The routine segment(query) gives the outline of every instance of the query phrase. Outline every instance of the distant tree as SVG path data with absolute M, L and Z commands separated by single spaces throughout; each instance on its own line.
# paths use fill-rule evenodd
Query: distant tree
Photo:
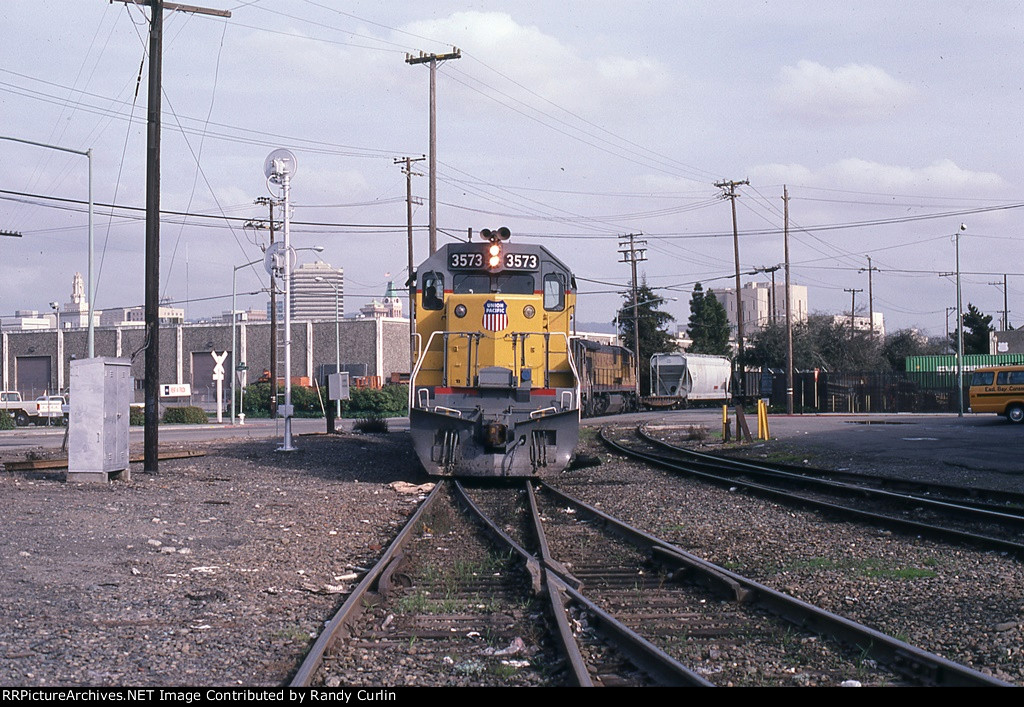
M 793 327 L 794 366 L 796 370 L 810 370 L 816 368 L 837 371 L 864 371 L 885 369 L 887 365 L 882 360 L 880 343 L 877 339 L 873 340 L 867 332 L 853 331 L 844 323 L 835 321 L 831 315 L 815 314 Z M 786 361 L 786 333 L 784 324 L 772 323 L 763 327 L 751 336 L 745 351 L 748 367 L 765 366 L 775 368 L 784 368 Z
M 972 354 L 989 354 L 989 334 L 995 330 L 991 324 L 993 317 L 982 312 L 974 305 L 969 303 L 967 311 L 963 315 L 962 321 L 964 332 L 963 352 L 965 355 Z M 956 342 L 956 332 L 952 336 L 954 347 Z
M 639 339 L 639 362 L 641 391 L 645 393 L 649 390 L 649 365 L 651 356 L 656 353 L 676 351 L 674 338 L 667 328 L 675 321 L 671 314 L 657 310 L 665 300 L 659 297 L 644 281 L 637 289 L 638 310 L 637 315 Z M 631 293 L 625 296 L 623 305 L 618 314 L 618 329 L 624 346 L 632 350 L 634 346 L 634 332 L 633 299 Z
M 889 368 L 894 371 L 904 371 L 906 366 L 906 358 L 910 356 L 937 355 L 947 352 L 947 342 L 941 338 L 935 339 L 928 339 L 923 337 L 915 331 L 910 329 L 901 329 L 886 336 L 882 348 L 882 355 Z
M 687 331 L 692 343 L 688 349 L 689 352 L 724 356 L 732 355 L 729 340 L 730 329 L 725 309 L 710 289 L 705 295 L 701 283 L 696 283 L 690 301 L 690 314 Z

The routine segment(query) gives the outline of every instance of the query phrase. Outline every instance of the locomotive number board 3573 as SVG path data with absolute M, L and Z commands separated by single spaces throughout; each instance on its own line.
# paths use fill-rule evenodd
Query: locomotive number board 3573
M 485 269 L 486 254 L 482 252 L 449 252 L 449 269 L 455 270 L 470 269 Z M 503 258 L 503 269 L 512 270 L 535 271 L 539 266 L 539 259 L 537 254 L 517 253 L 504 253 Z

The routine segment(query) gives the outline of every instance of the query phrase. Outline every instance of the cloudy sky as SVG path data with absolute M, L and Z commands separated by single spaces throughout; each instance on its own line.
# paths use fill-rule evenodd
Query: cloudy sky
M 1021 154 L 1024 10 L 1018 2 L 859 2 L 840 7 L 818 2 L 446 2 L 299 0 L 206 0 L 203 5 L 233 12 L 231 19 L 165 13 L 162 185 L 161 293 L 196 318 L 229 310 L 234 266 L 261 258 L 268 236 L 244 225 L 268 213 L 253 200 L 268 195 L 263 160 L 276 147 L 290 148 L 299 161 L 292 185 L 296 247 L 323 245 L 322 259 L 344 269 L 347 313 L 382 293 L 388 278 L 405 281 L 405 179 L 394 159 L 428 152 L 428 68 L 405 63 L 406 53 L 462 51 L 438 70 L 438 218 L 442 243 L 465 236 L 467 229 L 509 227 L 516 238 L 545 244 L 569 264 L 580 278 L 580 321 L 610 321 L 630 272 L 617 253 L 621 235 L 640 232 L 647 241 L 646 281 L 674 301 L 665 308 L 685 323 L 693 282 L 727 288 L 734 270 L 731 211 L 714 182 L 750 180 L 737 201 L 742 270 L 775 265 L 783 260 L 783 185 L 789 186 L 793 280 L 809 287 L 810 311 L 848 313 L 855 288 L 858 311 L 867 308 L 867 256 L 873 258 L 875 310 L 883 312 L 888 330 L 912 326 L 939 335 L 955 298 L 953 233 L 966 223 L 960 245 L 965 299 L 998 317 L 1007 273 L 1011 324 L 1024 325 L 1024 264 L 1019 257 L 1024 200 Z M 7 30 L 0 48 L 0 135 L 94 152 L 98 308 L 137 305 L 143 302 L 147 8 L 100 0 L 3 0 L 0 21 Z M 80 156 L 0 139 L 0 229 L 23 237 L 1 237 L 0 316 L 68 300 L 73 274 L 86 269 L 87 160 Z M 417 262 L 426 256 L 427 178 L 414 177 Z M 268 286 L 262 267 L 239 271 L 240 294 Z M 267 296 L 245 294 L 239 306 L 263 307 Z

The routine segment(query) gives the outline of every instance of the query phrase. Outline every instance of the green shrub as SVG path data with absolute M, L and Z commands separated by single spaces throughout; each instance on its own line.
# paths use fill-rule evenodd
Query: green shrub
M 249 417 L 269 417 L 271 409 L 271 386 L 269 382 L 259 382 L 245 387 L 245 391 L 242 411 Z M 320 399 L 315 388 L 292 385 L 292 403 L 296 416 L 309 417 L 319 417 L 323 415 Z M 279 401 L 283 401 L 284 388 L 280 387 L 278 391 L 279 395 Z M 239 399 L 242 392 L 239 390 Z
M 6 430 L 15 429 L 16 425 L 15 424 L 14 419 L 8 412 L 4 411 L 0 411 L 0 430 Z
M 145 423 L 145 412 L 143 407 L 130 406 L 129 423 L 132 426 L 143 426 Z
M 369 416 L 360 419 L 354 424 L 353 429 L 358 432 L 369 433 L 388 433 L 388 422 L 386 418 L 375 416 Z
M 207 414 L 201 408 L 193 406 L 184 406 L 180 407 L 168 407 L 165 411 L 163 418 L 163 422 L 168 423 L 193 424 L 204 424 L 208 422 Z
M 359 388 L 351 388 L 350 393 L 351 398 L 345 405 L 346 416 L 372 419 L 376 417 L 382 418 L 406 414 L 408 389 L 407 385 L 395 384 L 385 386 L 381 389 Z

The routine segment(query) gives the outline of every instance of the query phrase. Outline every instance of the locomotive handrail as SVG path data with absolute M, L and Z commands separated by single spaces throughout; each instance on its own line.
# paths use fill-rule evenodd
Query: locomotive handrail
M 416 380 L 422 368 L 426 353 L 430 351 L 434 339 L 439 335 L 443 337 L 454 335 L 466 336 L 468 332 L 443 330 L 434 330 L 430 335 L 425 346 L 420 349 L 416 364 L 410 376 L 409 406 L 411 410 L 416 402 Z M 577 403 L 577 411 L 579 407 L 578 402 L 581 398 L 581 385 L 580 376 L 572 354 L 571 341 L 581 337 L 568 335 L 564 332 L 537 332 L 516 332 L 520 334 L 542 335 L 547 334 L 553 336 L 561 337 L 566 342 L 566 357 L 575 382 L 574 387 L 574 399 Z M 416 334 L 422 341 L 422 335 Z M 426 408 L 427 404 L 421 407 Z
M 436 330 L 431 333 L 426 346 L 420 349 L 416 364 L 410 376 L 410 387 L 409 406 L 412 411 L 415 401 L 416 379 L 425 359 L 425 352 L 429 350 L 431 343 L 436 335 L 442 332 Z
M 550 407 L 532 411 L 530 413 L 530 417 L 533 419 L 549 414 L 555 414 L 559 411 L 554 406 Z

